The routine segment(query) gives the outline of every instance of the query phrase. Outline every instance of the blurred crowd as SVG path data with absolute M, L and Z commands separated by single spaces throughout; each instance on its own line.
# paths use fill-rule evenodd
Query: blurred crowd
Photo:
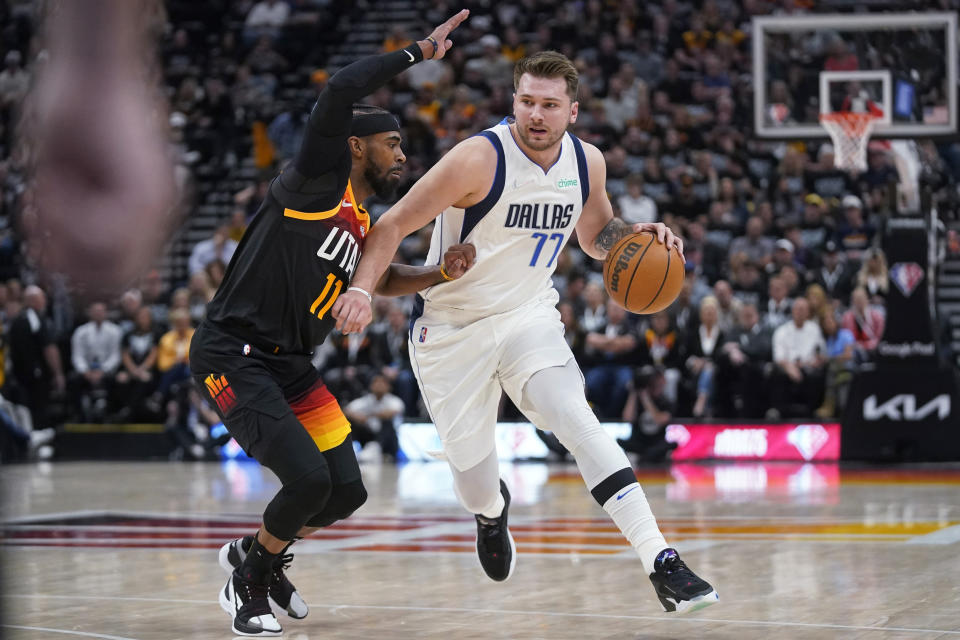
M 626 420 L 638 425 L 631 446 L 677 417 L 837 417 L 854 370 L 870 360 L 883 331 L 888 264 L 878 245 L 897 175 L 888 146 L 871 144 L 868 171 L 854 175 L 835 169 L 833 147 L 827 142 L 770 143 L 751 137 L 750 17 L 761 13 L 808 13 L 814 3 L 797 1 L 729 0 L 624 2 L 519 0 L 450 2 L 411 1 L 423 24 L 395 24 L 383 36 L 382 51 L 401 48 L 462 7 L 472 11 L 447 59 L 421 63 L 366 100 L 400 115 L 407 160 L 401 194 L 453 145 L 511 113 L 513 62 L 543 48 L 569 55 L 580 71 L 580 116 L 571 131 L 602 149 L 607 161 L 607 190 L 616 215 L 628 222 L 663 221 L 685 238 L 686 279 L 680 298 L 668 311 L 651 316 L 631 315 L 606 298 L 600 266 L 572 244 L 559 257 L 555 280 L 568 340 L 584 373 L 589 399 L 602 420 Z M 185 274 L 152 271 L 120 297 L 74 309 L 67 285 L 55 277 L 39 280 L 15 230 L 25 185 L 14 134 L 21 102 L 38 59 L 35 2 L 0 1 L 3 69 L 0 74 L 0 320 L 6 345 L 2 397 L 30 409 L 35 430 L 67 420 L 167 422 L 181 452 L 203 455 L 204 431 L 216 417 L 190 389 L 187 354 L 190 338 L 272 176 L 296 150 L 309 108 L 333 71 L 327 61 L 375 2 L 350 3 L 333 0 L 166 2 L 159 53 L 170 107 L 171 151 L 186 185 L 201 183 L 205 174 L 255 167 L 259 177 L 218 198 L 229 205 L 212 236 L 193 246 Z M 315 363 L 342 406 L 354 406 L 353 421 L 374 424 L 426 417 L 406 352 L 409 299 L 375 299 L 376 320 L 363 335 L 334 335 L 317 350 Z M 954 143 L 918 141 L 919 154 L 939 180 L 934 196 L 946 216 L 956 211 L 959 148 Z M 395 260 L 422 264 L 430 237 L 429 228 L 405 240 Z M 373 202 L 371 212 L 380 215 L 391 203 Z M 505 402 L 503 418 L 519 417 Z M 957 3 L 946 0 L 929 5 L 940 9 Z M 804 62 L 824 69 L 824 58 Z

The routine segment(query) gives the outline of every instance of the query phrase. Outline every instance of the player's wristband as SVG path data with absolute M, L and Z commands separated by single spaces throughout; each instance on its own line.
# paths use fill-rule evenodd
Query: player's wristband
M 372 303 L 372 295 L 365 290 L 359 287 L 352 286 L 348 287 L 347 291 L 356 291 L 361 293 L 367 297 L 368 301 Z
M 439 45 L 436 39 L 431 36 L 428 36 L 424 39 L 431 44 L 433 48 L 433 52 L 430 59 L 435 58 L 439 48 Z
M 451 281 L 455 279 L 446 272 L 445 265 L 441 264 L 440 267 L 440 274 L 444 281 Z

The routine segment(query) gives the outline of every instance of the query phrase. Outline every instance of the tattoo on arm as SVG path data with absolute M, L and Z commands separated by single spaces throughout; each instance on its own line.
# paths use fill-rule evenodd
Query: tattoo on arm
M 614 218 L 598 233 L 594 241 L 594 245 L 599 251 L 608 252 L 618 241 L 631 232 L 631 226 L 625 223 L 621 219 Z

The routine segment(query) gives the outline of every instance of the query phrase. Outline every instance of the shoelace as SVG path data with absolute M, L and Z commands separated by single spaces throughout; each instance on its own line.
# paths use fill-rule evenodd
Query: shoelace
M 270 614 L 271 612 L 270 606 L 267 600 L 268 594 L 268 586 L 242 580 L 240 580 L 243 596 L 244 603 L 240 609 L 240 613 L 244 614 L 248 619 L 256 616 Z
M 484 546 L 493 551 L 504 551 L 504 542 L 501 535 L 501 529 L 502 519 L 496 519 L 478 518 L 478 521 L 483 525 L 482 529 L 483 533 L 483 542 Z
M 678 556 L 674 556 L 663 563 L 663 570 L 669 584 L 673 587 L 678 587 L 682 588 L 695 585 L 699 585 L 703 581 L 692 572 Z
M 295 554 L 290 553 L 278 556 L 274 563 L 272 574 L 275 580 L 279 581 L 283 577 L 283 573 L 291 564 Z

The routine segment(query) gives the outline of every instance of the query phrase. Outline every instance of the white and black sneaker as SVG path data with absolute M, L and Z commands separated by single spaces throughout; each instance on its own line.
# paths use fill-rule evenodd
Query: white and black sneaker
M 295 587 L 285 575 L 285 571 L 291 563 L 295 554 L 284 554 L 278 556 L 272 569 L 268 595 L 270 604 L 274 612 L 278 614 L 283 613 L 294 619 L 303 619 L 308 613 L 309 609 Z M 253 536 L 246 536 L 225 544 L 219 551 L 219 563 L 224 570 L 232 574 L 242 564 L 253 541 Z
M 668 548 L 660 552 L 655 560 L 654 571 L 649 576 L 658 597 L 665 611 L 682 613 L 696 611 L 718 602 L 718 595 L 712 586 L 692 572 L 680 558 L 676 550 Z
M 267 596 L 268 586 L 248 581 L 241 577 L 238 572 L 233 572 L 219 595 L 220 606 L 232 617 L 232 630 L 236 635 L 267 637 L 281 636 L 283 630 L 272 611 Z
M 479 514 L 475 515 L 477 526 L 477 549 L 480 563 L 487 576 L 496 581 L 506 581 L 511 575 L 515 566 L 516 556 L 515 544 L 508 528 L 508 511 L 511 499 L 509 491 L 504 481 L 500 479 L 500 489 L 504 499 L 504 507 L 501 515 L 497 518 L 488 518 Z

